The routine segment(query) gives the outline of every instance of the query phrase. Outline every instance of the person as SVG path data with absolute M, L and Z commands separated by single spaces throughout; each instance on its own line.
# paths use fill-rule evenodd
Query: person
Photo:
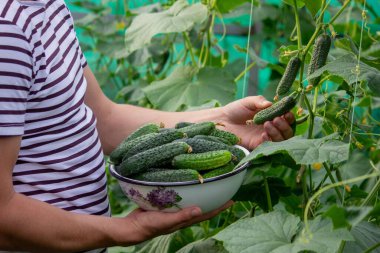
M 0 190 L 0 251 L 54 252 L 105 252 L 107 247 L 115 245 L 132 245 L 210 218 L 232 205 L 232 201 L 209 213 L 202 213 L 199 207 L 189 207 L 175 213 L 154 212 L 137 209 L 124 218 L 111 217 L 107 196 L 103 154 L 109 154 L 123 139 L 140 126 L 148 122 L 163 122 L 168 128 L 181 120 L 194 122 L 211 121 L 223 123 L 226 129 L 241 137 L 243 146 L 252 149 L 264 141 L 281 141 L 294 135 L 290 126 L 295 117 L 289 113 L 263 125 L 246 125 L 246 120 L 250 119 L 260 110 L 272 104 L 259 96 L 248 97 L 231 103 L 223 107 L 192 112 L 166 112 L 113 103 L 102 92 L 82 53 L 74 30 L 72 17 L 63 0 L 1 0 L 0 5 Z

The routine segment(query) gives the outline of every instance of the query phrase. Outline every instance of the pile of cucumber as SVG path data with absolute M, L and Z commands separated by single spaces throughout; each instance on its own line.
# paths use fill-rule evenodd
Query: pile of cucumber
M 234 146 L 241 141 L 235 134 L 216 128 L 218 123 L 210 122 L 194 123 L 184 122 L 180 122 L 173 128 L 166 128 L 161 124 L 150 123 L 143 126 L 138 129 L 126 138 L 110 155 L 110 162 L 114 164 L 118 173 L 125 177 L 131 178 L 143 181 L 156 182 L 180 182 L 198 180 L 201 182 L 205 179 L 213 177 L 227 173 L 233 170 L 235 166 L 245 155 L 244 151 Z

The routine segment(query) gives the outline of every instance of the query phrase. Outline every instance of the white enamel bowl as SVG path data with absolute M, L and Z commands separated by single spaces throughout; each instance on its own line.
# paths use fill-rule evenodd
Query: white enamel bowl
M 236 168 L 231 172 L 211 178 L 205 179 L 202 184 L 198 181 L 176 182 L 151 182 L 141 181 L 121 176 L 115 169 L 115 165 L 110 164 L 110 173 L 117 179 L 122 189 L 126 196 L 137 204 L 141 209 L 168 212 L 175 212 L 183 208 L 194 206 L 199 206 L 204 213 L 218 208 L 231 199 L 238 190 L 242 183 L 245 175 L 248 164 L 244 164 Z M 240 148 L 248 155 L 249 151 L 242 147 L 236 146 Z

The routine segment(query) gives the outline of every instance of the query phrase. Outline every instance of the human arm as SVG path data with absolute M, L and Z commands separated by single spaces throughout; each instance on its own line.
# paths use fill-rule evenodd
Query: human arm
M 246 121 L 252 119 L 257 112 L 271 105 L 271 103 L 267 101 L 261 96 L 249 97 L 235 101 L 223 107 L 189 112 L 166 112 L 129 105 L 123 105 L 114 103 L 104 95 L 89 67 L 85 67 L 85 75 L 88 85 L 85 102 L 93 110 L 97 117 L 98 121 L 97 126 L 104 152 L 108 154 L 128 135 L 142 125 L 149 122 L 158 123 L 163 122 L 166 127 L 173 127 L 177 122 L 186 121 L 192 122 L 211 121 L 221 123 L 226 126 L 224 129 L 232 132 L 239 136 L 242 140 L 242 145 L 250 149 L 254 148 L 264 141 L 280 141 L 290 138 L 293 134 L 290 124 L 294 122 L 294 116 L 290 113 L 266 123 L 263 125 L 247 125 Z

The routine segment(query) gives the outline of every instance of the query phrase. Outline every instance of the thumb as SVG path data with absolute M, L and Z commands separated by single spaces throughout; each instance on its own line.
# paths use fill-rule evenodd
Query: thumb
M 247 97 L 243 99 L 242 100 L 242 104 L 247 108 L 252 111 L 256 111 L 261 110 L 268 107 L 272 105 L 272 103 L 262 96 L 250 96 L 252 97 Z

